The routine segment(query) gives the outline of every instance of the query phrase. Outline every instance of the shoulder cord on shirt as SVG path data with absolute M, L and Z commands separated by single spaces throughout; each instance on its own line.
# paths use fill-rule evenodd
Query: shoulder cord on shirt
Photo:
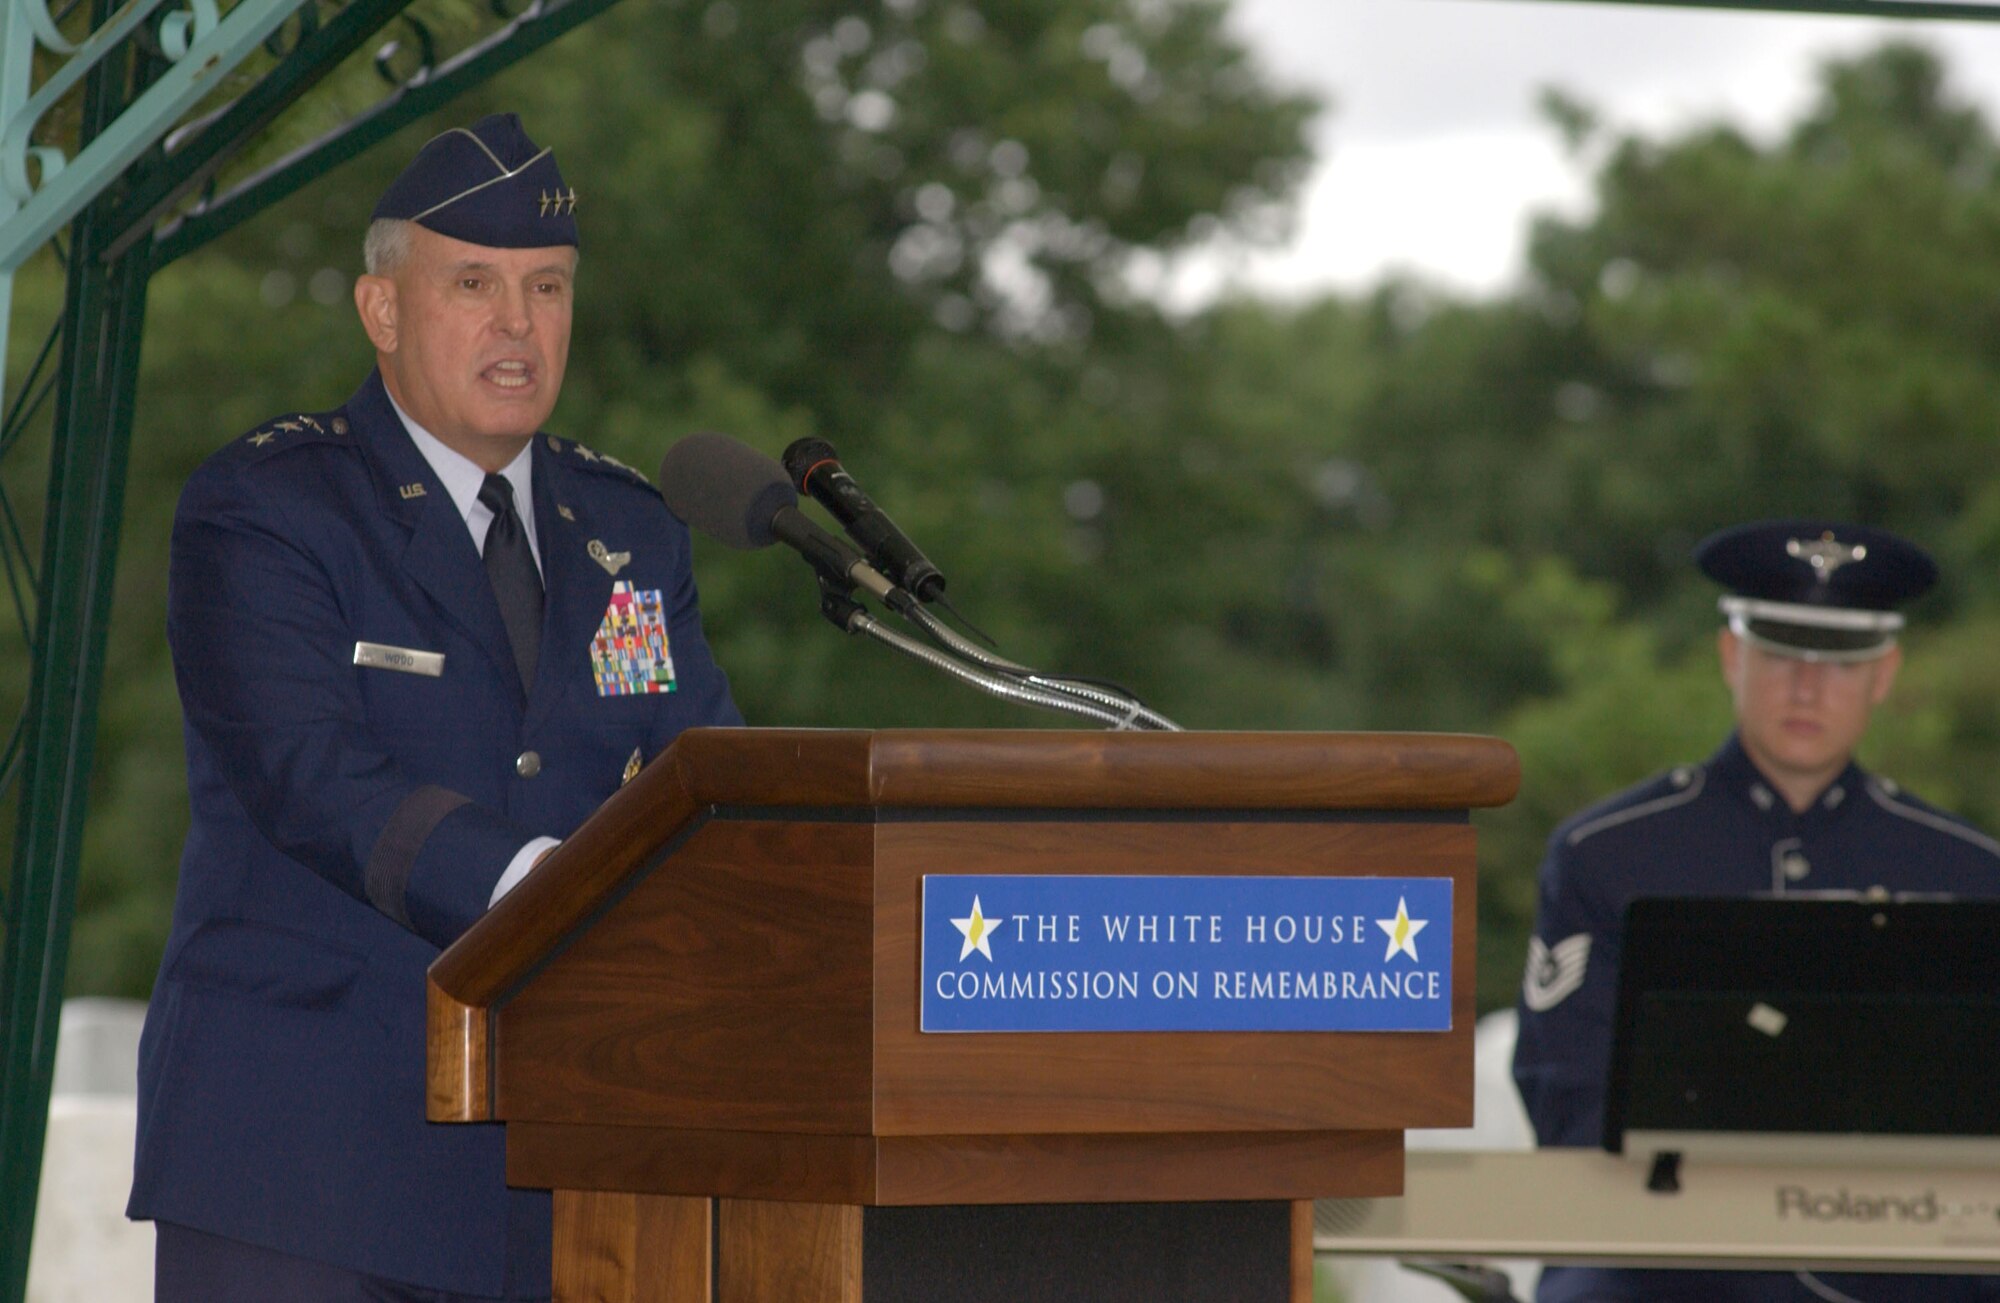
M 1793 1273 L 1799 1283 L 1816 1296 L 1830 1303 L 1863 1303 L 1865 1302 L 1821 1282 L 1813 1273 L 1802 1271 Z
M 1705 786 L 1706 773 L 1704 768 L 1696 767 L 1692 771 L 1688 786 L 1683 789 L 1635 806 L 1599 817 L 1574 829 L 1565 840 L 1569 846 L 1576 846 L 1589 837 L 1613 827 L 1679 806 L 1697 798 Z

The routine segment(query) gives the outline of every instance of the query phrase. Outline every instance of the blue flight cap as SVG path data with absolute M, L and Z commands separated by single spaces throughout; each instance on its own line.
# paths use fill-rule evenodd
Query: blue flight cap
M 1887 531 L 1845 523 L 1810 520 L 1779 520 L 1741 525 L 1712 535 L 1697 546 L 1694 559 L 1705 574 L 1732 591 L 1718 603 L 1732 630 L 1740 637 L 1783 655 L 1810 660 L 1860 661 L 1886 654 L 1894 645 L 1905 618 L 1894 609 L 1930 590 L 1939 575 L 1936 564 L 1923 549 Z
M 517 114 L 493 114 L 467 127 L 451 129 L 431 139 L 380 197 L 372 219 L 404 219 L 454 239 L 493 248 L 533 248 L 580 244 L 575 220 L 576 192 L 565 185 L 551 150 L 538 147 L 528 136 Z

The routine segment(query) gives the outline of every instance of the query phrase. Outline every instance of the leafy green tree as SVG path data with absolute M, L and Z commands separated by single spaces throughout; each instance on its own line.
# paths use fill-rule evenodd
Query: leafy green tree
M 1273 87 L 1225 28 L 1215 0 L 1035 0 L 1013 4 L 660 1 L 622 6 L 449 109 L 154 279 L 70 989 L 143 994 L 157 962 L 186 814 L 177 705 L 162 636 L 165 556 L 173 503 L 186 474 L 218 445 L 274 413 L 340 403 L 370 362 L 349 301 L 367 212 L 395 167 L 433 132 L 493 109 L 516 109 L 562 156 L 581 193 L 585 244 L 574 356 L 556 427 L 647 469 L 677 435 L 724 428 L 772 452 L 804 433 L 830 437 L 954 574 L 954 593 L 1019 656 L 1129 674 L 1150 690 L 1145 639 L 1110 655 L 1089 630 L 1157 625 L 1095 595 L 1106 522 L 1139 504 L 1093 507 L 1088 484 L 1120 387 L 1120 356 L 1173 347 L 1169 325 L 1122 288 L 1133 253 L 1167 251 L 1225 228 L 1252 234 L 1282 209 L 1305 163 L 1310 98 Z M 1022 717 L 937 680 L 914 677 L 820 626 L 809 573 L 785 557 L 731 557 L 706 547 L 699 559 L 712 638 L 753 721 L 794 724 L 1016 723 Z M 361 100 L 366 62 L 301 109 L 301 121 L 325 121 Z M 8 468 L 17 501 L 39 496 L 34 468 L 19 460 Z M 19 655 L 0 650 L 0 673 L 19 679 Z
M 951 577 L 950 596 L 1017 659 L 1120 679 L 1190 727 L 1495 731 L 1520 749 L 1525 783 L 1515 806 L 1482 817 L 1481 1004 L 1512 1001 L 1545 837 L 1565 815 L 1661 768 L 1707 755 L 1727 729 L 1728 705 L 1713 662 L 1714 592 L 1686 560 L 1703 533 L 1743 518 L 1790 513 L 1858 516 L 1908 532 L 1941 552 L 1948 585 L 1917 612 L 1909 668 L 1865 755 L 1941 804 L 2000 821 L 2000 707 L 1990 649 L 2000 616 L 1984 578 L 2000 559 L 2000 491 L 1988 473 L 2000 346 L 2000 198 L 1990 126 L 1954 93 L 1936 56 L 1902 44 L 1829 65 L 1799 121 L 1768 141 L 1718 123 L 1659 137 L 1610 129 L 1586 104 L 1552 94 L 1552 123 L 1596 177 L 1593 215 L 1538 223 L 1527 283 L 1493 300 L 1460 301 L 1409 279 L 1297 306 L 1239 300 L 1174 317 L 1129 290 L 1134 257 L 1186 248 L 1217 230 L 1275 231 L 1301 169 L 1309 101 L 1274 88 L 1221 27 L 1222 5 L 1155 0 L 1038 0 L 1009 4 L 666 1 L 616 10 L 478 94 L 155 280 L 72 988 L 141 993 L 154 966 L 185 816 L 175 699 L 160 633 L 167 526 L 178 484 L 211 448 L 274 411 L 339 403 L 369 361 L 347 301 L 368 209 L 397 162 L 440 125 L 509 106 L 561 152 L 581 192 L 585 243 L 575 356 L 555 426 L 646 469 L 678 435 L 720 428 L 774 453 L 802 434 L 827 437 Z M 809 572 L 787 557 L 734 555 L 703 543 L 698 560 L 709 632 L 753 723 L 858 726 L 1039 723 L 821 627 Z

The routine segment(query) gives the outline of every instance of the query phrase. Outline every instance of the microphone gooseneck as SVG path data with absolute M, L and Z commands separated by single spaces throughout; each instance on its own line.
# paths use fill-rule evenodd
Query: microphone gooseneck
M 669 509 L 690 526 L 731 547 L 748 550 L 782 542 L 805 557 L 818 574 L 822 613 L 843 632 L 862 634 L 997 698 L 1088 719 L 1114 729 L 1178 730 L 1178 725 L 1129 696 L 1102 684 L 1041 673 L 977 647 L 948 628 L 920 603 L 943 594 L 944 578 L 852 482 L 824 440 L 799 440 L 786 450 L 786 466 L 727 435 L 704 433 L 689 436 L 671 447 L 661 462 L 660 487 Z M 799 509 L 795 480 L 821 501 L 868 553 L 866 557 L 816 524 Z M 859 586 L 915 626 L 921 640 L 885 627 L 852 598 Z

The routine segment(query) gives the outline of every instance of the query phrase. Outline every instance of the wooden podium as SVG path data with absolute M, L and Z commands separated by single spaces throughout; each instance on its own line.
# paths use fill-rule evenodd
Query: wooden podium
M 557 1300 L 898 1303 L 907 1300 L 1311 1299 L 1311 1198 L 1397 1195 L 1403 1184 L 1403 1129 L 1471 1124 L 1476 894 L 1471 808 L 1505 804 L 1519 783 L 1515 753 L 1498 739 L 1428 735 L 730 730 L 685 733 L 430 968 L 429 1115 L 434 1121 L 504 1121 L 510 1184 L 554 1189 Z M 1179 1033 L 927 1035 L 919 1031 L 919 904 L 924 876 L 974 873 L 1450 877 L 1453 881 L 1451 1030 L 1437 1033 Z

